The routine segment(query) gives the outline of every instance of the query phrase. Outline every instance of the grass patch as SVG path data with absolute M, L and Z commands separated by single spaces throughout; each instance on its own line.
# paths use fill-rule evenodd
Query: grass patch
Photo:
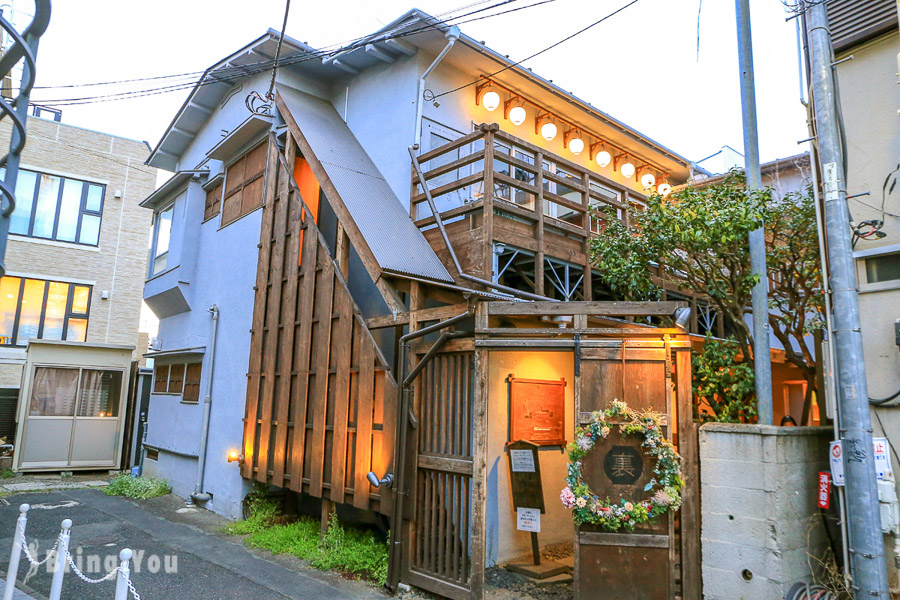
M 166 480 L 162 479 L 138 477 L 136 479 L 129 474 L 121 474 L 113 479 L 108 487 L 104 488 L 103 491 L 106 495 L 111 495 L 122 496 L 134 499 L 146 499 L 155 497 L 165 495 L 171 492 L 171 487 Z
M 374 532 L 354 528 L 340 523 L 333 510 L 326 533 L 320 541 L 320 520 L 302 516 L 294 522 L 278 524 L 280 513 L 277 503 L 261 498 L 251 503 L 248 518 L 234 523 L 225 528 L 225 532 L 234 535 L 247 535 L 246 542 L 250 547 L 267 549 L 276 554 L 291 554 L 306 561 L 317 569 L 338 571 L 344 574 L 366 579 L 384 585 L 387 579 L 388 563 L 388 542 L 379 538 Z
M 4 469 L 0 469 L 0 479 L 5 479 L 14 478 L 15 476 L 15 472 L 10 468 L 2 468 Z

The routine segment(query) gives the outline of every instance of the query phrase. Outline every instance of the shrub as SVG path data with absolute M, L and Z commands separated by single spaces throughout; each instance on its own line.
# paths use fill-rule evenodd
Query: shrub
M 121 474 L 113 479 L 108 487 L 103 490 L 106 495 L 115 495 L 135 499 L 146 499 L 155 497 L 165 495 L 171 492 L 171 487 L 165 479 L 137 477 L 133 477 L 129 474 Z

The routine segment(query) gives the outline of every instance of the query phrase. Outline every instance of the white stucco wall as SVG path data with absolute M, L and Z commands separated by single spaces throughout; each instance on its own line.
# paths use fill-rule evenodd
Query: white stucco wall
M 508 461 L 505 445 L 508 441 L 508 385 L 505 378 L 510 374 L 520 378 L 554 380 L 565 379 L 567 383 L 565 390 L 566 408 L 565 429 L 567 440 L 571 439 L 574 428 L 574 366 L 572 352 L 491 352 L 489 357 L 486 522 L 486 566 L 508 562 L 514 558 L 531 554 L 531 534 L 516 530 L 516 512 L 512 502 Z M 546 514 L 542 515 L 539 541 L 543 545 L 571 542 L 574 538 L 574 527 L 571 514 L 560 502 L 559 493 L 564 486 L 568 463 L 566 454 L 557 447 L 544 447 L 539 450 L 539 457 Z

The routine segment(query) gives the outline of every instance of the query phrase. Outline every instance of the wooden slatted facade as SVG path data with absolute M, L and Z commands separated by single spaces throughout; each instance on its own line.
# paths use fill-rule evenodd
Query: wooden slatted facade
M 244 428 L 242 476 L 313 496 L 385 513 L 390 510 L 390 497 L 380 497 L 365 478 L 369 471 L 388 472 L 393 450 L 397 385 L 387 363 L 371 335 L 347 287 L 342 266 L 337 263 L 296 186 L 292 173 L 297 146 L 289 133 L 283 155 L 273 134 L 268 143 L 268 177 L 261 231 Z

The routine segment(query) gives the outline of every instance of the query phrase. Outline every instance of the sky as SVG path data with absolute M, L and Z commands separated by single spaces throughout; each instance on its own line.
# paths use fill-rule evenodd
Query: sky
M 743 152 L 734 1 L 721 0 L 640 0 L 619 14 L 524 65 L 687 158 L 698 161 L 727 144 Z M 55 0 L 49 29 L 39 43 L 37 86 L 62 86 L 202 71 L 271 28 L 280 29 L 284 14 L 283 0 L 157 0 L 141 3 L 131 0 Z M 804 151 L 796 142 L 807 137 L 804 108 L 800 105 L 795 26 L 779 0 L 751 0 L 761 159 L 765 162 Z M 628 0 L 552 0 L 545 4 L 461 25 L 462 31 L 516 60 L 529 56 L 626 4 Z M 373 32 L 415 6 L 436 16 L 475 3 L 467 12 L 495 3 L 472 0 L 359 0 L 333 0 L 313 3 L 294 0 L 286 29 L 288 35 L 317 47 L 328 46 Z M 135 99 L 63 107 L 63 122 L 149 142 L 154 147 L 188 94 L 183 90 Z M 108 87 L 82 87 L 33 90 L 32 101 L 43 102 L 158 86 L 153 81 Z M 16 7 L 30 11 L 34 0 L 13 0 Z M 536 0 L 514 0 L 503 9 L 532 4 Z

